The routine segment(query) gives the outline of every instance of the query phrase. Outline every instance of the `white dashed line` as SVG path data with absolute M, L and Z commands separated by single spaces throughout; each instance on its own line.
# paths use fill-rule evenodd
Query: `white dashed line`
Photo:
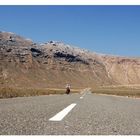
M 76 105 L 76 103 L 74 103 L 70 105 L 58 113 L 53 117 L 48 120 L 50 121 L 60 121 L 73 109 Z
M 82 97 L 83 97 L 88 93 L 86 93 L 84 94 L 83 95 Z
M 80 97 L 80 99 L 83 99 L 84 97 L 87 93 L 84 93 L 83 96 Z
M 80 99 L 83 99 L 83 96 L 81 96 Z

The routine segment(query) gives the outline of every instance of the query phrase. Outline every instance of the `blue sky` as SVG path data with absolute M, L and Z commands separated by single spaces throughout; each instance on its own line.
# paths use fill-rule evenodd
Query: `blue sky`
M 126 56 L 134 56 L 140 57 L 140 6 L 0 6 L 0 30 L 4 31 L 13 32 L 25 37 L 30 38 L 36 42 L 40 42 L 44 43 L 50 40 L 61 41 L 76 46 L 100 53 L 117 55 Z

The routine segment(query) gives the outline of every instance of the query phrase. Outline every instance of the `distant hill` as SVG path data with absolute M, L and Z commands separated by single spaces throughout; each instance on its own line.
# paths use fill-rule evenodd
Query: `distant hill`
M 99 54 L 78 48 L 65 44 L 61 42 L 52 41 L 42 44 L 38 44 L 29 39 L 26 39 L 17 35 L 13 33 L 4 32 L 0 32 L 0 86 L 21 87 L 25 87 L 58 88 L 65 88 L 66 83 L 70 83 L 73 88 L 80 88 L 100 86 L 107 85 L 127 85 L 140 84 L 140 58 L 130 58 L 115 56 L 111 56 L 107 55 Z

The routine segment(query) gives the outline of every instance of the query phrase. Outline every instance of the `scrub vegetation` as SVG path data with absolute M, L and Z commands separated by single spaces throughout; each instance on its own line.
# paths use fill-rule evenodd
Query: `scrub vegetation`
M 38 89 L 34 88 L 17 88 L 7 87 L 4 87 L 0 88 L 0 98 L 8 98 L 19 97 L 36 96 L 43 95 L 58 94 L 65 94 L 65 89 L 49 89 L 41 88 L 43 89 L 36 88 Z M 74 89 L 70 91 L 72 92 L 70 93 L 77 93 L 81 91 L 79 90 Z
M 92 89 L 92 93 L 100 94 L 115 95 L 121 96 L 134 97 L 140 97 L 140 87 L 126 86 L 109 86 L 111 87 L 107 86 L 109 87 L 100 87 Z

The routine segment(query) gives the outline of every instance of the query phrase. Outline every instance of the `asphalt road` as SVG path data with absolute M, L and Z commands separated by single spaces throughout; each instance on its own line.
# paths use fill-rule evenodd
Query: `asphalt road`
M 84 91 L 82 94 L 60 95 L 53 95 L 43 96 L 14 98 L 10 99 L 0 99 L 0 134 L 3 135 L 140 135 L 140 99 L 134 99 L 130 98 L 100 95 L 93 94 L 88 91 Z M 57 121 L 50 120 L 55 116 L 59 117 L 61 116 L 61 120 Z M 61 115 L 67 113 L 62 117 Z M 74 104 L 74 106 L 70 105 Z

